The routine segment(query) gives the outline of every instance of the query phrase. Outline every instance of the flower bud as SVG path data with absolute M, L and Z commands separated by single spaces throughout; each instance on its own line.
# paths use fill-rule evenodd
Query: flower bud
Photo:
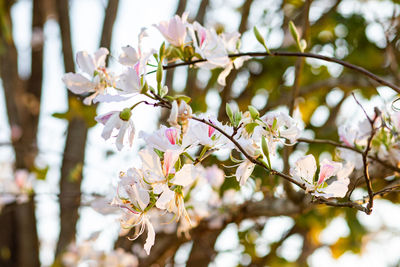
M 270 54 L 270 51 L 267 46 L 265 40 L 262 36 L 258 30 L 256 26 L 254 26 L 253 31 L 255 36 L 257 40 L 265 49 L 268 54 Z
M 131 115 L 132 115 L 131 110 L 130 108 L 124 108 L 120 113 L 119 115 L 120 119 L 124 121 L 128 121 L 130 119 Z
M 249 111 L 253 120 L 259 117 L 259 113 L 257 109 L 250 105 L 249 104 L 248 109 Z

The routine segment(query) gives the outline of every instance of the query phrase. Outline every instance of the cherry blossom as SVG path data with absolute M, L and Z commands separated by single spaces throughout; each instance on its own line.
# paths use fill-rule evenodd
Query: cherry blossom
M 189 121 L 192 115 L 192 110 L 190 106 L 184 101 L 176 101 L 176 100 L 172 102 L 172 106 L 169 118 L 168 119 L 168 123 L 172 126 L 179 129 L 184 133 L 185 133 L 188 127 Z
M 94 245 L 95 239 L 86 240 L 79 244 L 73 243 L 69 245 L 66 251 L 62 255 L 62 263 L 67 267 L 72 267 L 79 266 L 83 264 L 90 264 L 87 266 L 103 266 L 118 267 L 122 266 L 127 267 L 135 267 L 139 265 L 138 258 L 130 253 L 126 252 L 121 248 L 114 250 L 109 252 L 101 251 L 94 249 L 95 243 Z
M 186 28 L 186 22 L 188 14 L 189 13 L 184 13 L 181 18 L 177 15 L 176 15 L 168 21 L 163 21 L 158 24 L 159 25 L 154 25 L 163 35 L 167 40 L 168 42 L 177 47 L 182 47 L 184 44 L 187 33 Z
M 114 87 L 115 79 L 112 74 L 108 73 L 105 64 L 106 58 L 109 52 L 106 48 L 101 48 L 95 52 L 93 56 L 89 54 L 85 51 L 78 52 L 76 57 L 76 61 L 79 67 L 83 71 L 83 75 L 78 73 L 68 73 L 64 75 L 62 79 L 67 88 L 76 94 L 81 94 L 94 93 L 84 99 L 84 104 L 90 105 L 93 99 L 100 94 L 104 94 L 107 87 Z
M 146 51 L 142 45 L 142 39 L 148 35 L 143 28 L 138 37 L 138 47 L 124 46 L 117 62 L 122 65 L 122 71 L 115 76 L 110 74 L 104 66 L 109 50 L 102 48 L 92 56 L 85 52 L 78 52 L 77 63 L 83 74 L 67 73 L 62 80 L 72 92 L 83 95 L 92 94 L 83 101 L 88 104 L 92 101 L 107 102 L 121 102 L 141 93 L 143 100 L 126 109 L 110 111 L 96 117 L 96 121 L 104 125 L 101 136 L 107 140 L 113 136 L 118 150 L 133 145 L 135 130 L 132 109 L 141 104 L 171 110 L 168 119 L 169 127 L 162 125 L 152 133 L 140 132 L 139 137 L 146 144 L 138 153 L 142 164 L 128 167 L 126 171 L 120 172 L 117 191 L 111 205 L 120 211 L 121 235 L 127 235 L 133 227 L 136 232 L 127 238 L 134 239 L 148 231 L 144 249 L 148 255 L 154 243 L 156 232 L 162 231 L 188 235 L 190 229 L 206 218 L 213 227 L 222 227 L 225 217 L 221 214 L 221 207 L 229 207 L 245 200 L 242 193 L 227 189 L 221 197 L 220 190 L 225 181 L 225 168 L 235 167 L 234 173 L 227 171 L 228 176 L 235 176 L 237 182 L 231 180 L 235 185 L 244 186 L 257 166 L 293 182 L 314 196 L 328 198 L 345 198 L 353 169 L 364 168 L 362 153 L 368 153 L 380 158 L 389 158 L 393 165 L 400 164 L 400 115 L 384 112 L 381 116 L 376 112 L 373 126 L 368 118 L 356 124 L 340 126 L 339 131 L 340 142 L 356 151 L 340 148 L 339 153 L 345 163 L 323 159 L 318 167 L 313 154 L 299 158 L 289 171 L 291 177 L 274 169 L 270 156 L 277 154 L 277 147 L 295 145 L 302 133 L 300 123 L 284 112 L 272 111 L 260 115 L 258 110 L 251 106 L 245 111 L 234 111 L 227 105 L 228 122 L 224 122 L 209 114 L 194 114 L 190 105 L 191 100 L 188 96 L 174 95 L 163 83 L 163 70 L 170 68 L 172 62 L 189 64 L 191 60 L 196 67 L 208 69 L 222 68 L 216 81 L 224 87 L 228 75 L 235 68 L 240 68 L 249 57 L 233 57 L 239 52 L 240 34 L 236 32 L 217 34 L 216 30 L 203 27 L 198 22 L 188 23 L 186 13 L 182 17 L 176 16 L 155 26 L 170 44 L 167 48 L 162 44 L 159 51 L 152 49 Z M 231 154 L 232 167 L 219 163 L 208 167 L 207 157 L 218 157 L 216 151 Z M 152 84 L 152 79 L 145 78 L 153 72 L 157 72 L 157 84 Z M 154 53 L 155 63 L 149 62 Z
M 104 128 L 102 132 L 102 137 L 106 140 L 110 138 L 112 133 L 114 129 L 118 131 L 118 134 L 116 140 L 116 146 L 118 150 L 122 150 L 125 142 L 132 146 L 135 133 L 135 129 L 133 121 L 131 118 L 131 113 L 130 109 L 125 109 L 122 111 L 112 111 L 102 115 L 97 116 L 95 119 L 98 122 L 104 125 Z M 124 137 L 127 136 L 127 138 Z

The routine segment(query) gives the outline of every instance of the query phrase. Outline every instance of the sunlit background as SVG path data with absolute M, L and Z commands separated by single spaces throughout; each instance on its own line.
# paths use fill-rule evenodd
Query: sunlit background
M 37 181 L 35 188 L 37 204 L 38 232 L 40 240 L 40 258 L 43 265 L 48 266 L 52 264 L 59 231 L 59 208 L 57 200 L 61 163 L 67 123 L 62 120 L 52 117 L 52 113 L 63 112 L 67 109 L 67 92 L 61 80 L 64 71 L 61 51 L 60 32 L 57 22 L 53 19 L 48 19 L 45 25 L 44 32 L 45 43 L 44 54 L 44 79 L 39 134 L 39 154 L 36 164 L 50 167 L 46 181 Z M 316 250 L 309 260 L 311 266 L 392 266 L 399 262 L 400 254 L 400 207 L 383 200 L 377 200 L 372 215 L 357 213 L 361 223 L 376 234 L 364 236 L 371 240 L 362 250 L 362 255 L 347 252 L 337 260 L 332 257 L 330 249 L 324 246 Z M 113 187 L 117 184 L 119 170 L 125 170 L 138 162 L 137 151 L 143 143 L 137 139 L 135 148 L 116 154 L 112 142 L 105 142 L 100 136 L 103 127 L 98 125 L 89 131 L 82 187 L 82 191 L 87 198 L 83 197 L 83 203 L 89 203 L 91 193 L 113 196 Z M 111 65 L 116 66 L 116 59 L 120 52 L 120 47 L 126 45 L 137 46 L 137 37 L 142 27 L 148 27 L 150 36 L 145 43 L 146 47 L 158 48 L 163 38 L 152 25 L 171 17 L 176 10 L 177 0 L 149 0 L 145 1 L 121 0 L 114 31 L 111 52 Z M 91 52 L 97 51 L 106 2 L 99 0 L 73 0 L 71 4 L 71 21 L 74 52 L 84 50 Z M 85 240 L 97 232 L 101 232 L 96 244 L 99 249 L 111 250 L 118 233 L 119 223 L 116 215 L 104 216 L 96 212 L 90 206 L 80 208 L 80 218 L 78 223 L 77 242 Z M 339 10 L 344 16 L 356 13 L 361 14 L 371 22 L 366 31 L 367 37 L 379 47 L 385 46 L 384 31 L 378 22 L 393 15 L 394 4 L 389 1 L 362 1 L 344 0 L 339 6 Z M 253 3 L 249 18 L 249 26 L 258 25 L 261 32 L 265 33 L 270 30 L 267 41 L 271 49 L 280 47 L 286 38 L 281 30 L 280 1 L 270 0 L 258 0 Z M 20 0 L 13 6 L 12 13 L 14 38 L 20 58 L 19 71 L 22 77 L 30 73 L 31 11 L 31 1 Z M 235 266 L 240 263 L 246 266 L 250 261 L 249 256 L 242 255 L 243 249 L 239 243 L 237 236 L 238 227 L 231 223 L 218 239 L 215 248 L 219 252 L 212 266 Z M 241 14 L 235 10 L 244 2 L 240 0 L 213 0 L 206 17 L 205 25 L 209 27 L 222 23 L 227 31 L 237 30 Z M 283 234 L 294 224 L 290 217 L 268 218 L 260 237 L 256 240 L 256 253 L 265 256 L 269 251 L 269 244 L 280 239 Z M 152 131 L 157 128 L 159 110 L 146 106 L 139 106 L 133 114 L 137 130 Z M 328 245 L 335 243 L 339 238 L 349 234 L 349 229 L 343 218 L 339 217 L 334 219 L 319 237 L 322 243 Z M 302 249 L 302 236 L 294 235 L 287 239 L 279 250 L 280 255 L 289 260 L 296 260 Z M 362 101 L 370 111 L 376 106 L 383 106 L 392 100 L 395 94 L 386 87 L 379 88 L 380 97 Z M 11 139 L 7 121 L 3 91 L 0 89 L 0 142 L 6 142 Z M 331 1 L 320 0 L 313 2 L 310 13 L 311 21 L 318 19 L 324 10 L 331 5 Z M 323 125 L 329 114 L 327 106 L 320 106 L 311 119 L 311 124 L 316 126 Z M 242 51 L 261 50 L 261 46 L 257 44 L 251 32 L 243 34 Z M 206 100 L 211 112 L 217 112 L 220 100 L 217 90 L 209 90 Z M 361 118 L 362 112 L 348 98 L 340 110 L 347 114 L 355 114 L 352 118 Z M 174 85 L 177 91 L 182 90 L 186 79 L 186 69 L 177 69 Z M 314 60 L 306 60 L 315 65 L 325 64 L 333 77 L 339 76 L 342 70 L 341 66 Z M 188 259 L 190 246 L 190 242 L 179 250 L 175 257 L 176 264 L 183 263 Z M 12 147 L 0 146 L 0 162 L 10 162 L 13 157 Z M 348 52 L 345 47 L 335 54 L 332 47 L 326 45 L 318 52 L 324 55 L 342 57 Z M 254 106 L 263 106 L 269 100 L 267 91 L 251 100 Z M 333 90 L 327 97 L 327 105 L 332 104 L 343 94 L 340 90 Z M 284 75 L 287 86 L 294 83 L 294 68 L 289 68 Z M 188 10 L 195 13 L 201 1 L 193 0 L 188 3 Z M 239 94 L 243 88 L 239 78 L 233 88 L 233 94 Z M 259 20 L 267 6 L 270 14 L 268 22 Z M 99 106 L 98 113 L 111 110 L 112 103 Z M 252 221 L 243 221 L 238 228 L 242 229 L 252 226 Z M 210 75 L 208 71 L 201 71 L 199 75 L 206 81 Z M 347 35 L 346 29 L 338 26 L 335 30 L 340 34 Z M 274 163 L 277 168 L 282 168 L 282 162 L 277 158 Z M 303 154 L 299 154 L 291 158 L 292 162 Z M 339 116 L 338 120 L 345 122 L 345 116 Z M 363 190 L 355 193 L 363 196 Z

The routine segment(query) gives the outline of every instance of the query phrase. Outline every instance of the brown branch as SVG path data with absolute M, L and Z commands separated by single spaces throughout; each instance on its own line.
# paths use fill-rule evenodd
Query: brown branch
M 56 2 L 58 21 L 60 28 L 61 37 L 62 45 L 62 52 L 64 63 L 65 72 L 74 72 L 75 70 L 74 59 L 72 47 L 71 31 L 70 27 L 69 18 L 70 20 L 69 11 L 69 0 L 58 0 Z
M 243 56 L 260 57 L 302 57 L 319 59 L 324 61 L 336 63 L 353 70 L 358 72 L 366 76 L 380 84 L 387 86 L 391 88 L 396 92 L 400 93 L 400 87 L 399 87 L 388 81 L 383 80 L 383 79 L 362 67 L 358 66 L 342 60 L 335 58 L 307 52 L 302 53 L 302 52 L 277 51 L 276 51 L 271 51 L 270 55 L 266 52 L 247 52 L 228 55 L 230 58 L 234 58 Z M 189 61 L 163 66 L 164 69 L 169 69 L 178 67 L 183 66 L 194 65 L 197 63 L 205 62 L 207 59 L 199 59 L 197 60 Z
M 108 3 L 107 7 L 105 11 L 105 15 L 103 25 L 100 44 L 100 47 L 104 47 L 109 49 L 110 51 L 112 37 L 113 29 L 118 10 L 119 2 L 119 0 L 109 0 Z
M 399 192 L 400 188 L 400 185 L 394 185 L 396 186 L 391 186 L 375 192 L 374 193 L 373 195 L 376 196 L 381 196 L 391 193 L 395 192 Z
M 331 78 L 319 81 L 314 82 L 311 84 L 302 86 L 299 91 L 299 96 L 306 96 L 318 90 L 323 90 L 328 91 L 335 87 L 339 87 L 345 91 L 345 92 L 355 88 L 367 87 L 369 85 L 369 81 L 362 79 L 357 78 L 350 74 L 345 74 L 337 78 Z M 280 93 L 279 98 L 274 98 L 270 97 L 267 104 L 260 112 L 261 114 L 265 113 L 269 110 L 280 105 L 287 105 L 290 98 L 290 92 L 284 88 Z
M 369 117 L 366 111 L 361 104 L 356 98 L 354 94 L 352 92 L 352 95 L 358 105 L 360 106 L 368 120 L 370 124 L 371 130 L 371 132 L 367 142 L 367 145 L 362 155 L 364 170 L 364 176 L 367 187 L 368 194 L 369 196 L 369 200 L 367 206 L 367 212 L 365 212 L 369 215 L 372 212 L 374 195 L 371 179 L 368 170 L 369 165 L 368 158 L 368 153 L 370 152 L 372 144 L 373 137 L 375 136 L 376 130 L 375 126 L 374 125 L 377 119 L 379 114 L 377 110 L 375 108 L 375 117 L 372 119 Z

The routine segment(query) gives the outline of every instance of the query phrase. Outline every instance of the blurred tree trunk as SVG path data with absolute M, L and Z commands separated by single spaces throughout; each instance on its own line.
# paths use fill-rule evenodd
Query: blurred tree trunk
M 43 75 L 43 26 L 45 19 L 45 6 L 43 0 L 34 0 L 32 6 L 32 33 L 31 74 L 28 81 L 22 81 L 18 74 L 18 56 L 11 32 L 12 26 L 10 11 L 13 1 L 6 3 L 0 0 L 0 7 L 4 25 L 1 30 L 0 75 L 2 79 L 6 100 L 6 105 L 9 124 L 12 132 L 12 142 L 15 153 L 15 168 L 31 171 L 34 167 L 34 161 L 37 154 L 37 132 L 39 120 Z M 0 235 L 0 241 L 1 251 L 10 251 L 7 256 L 0 259 L 1 266 L 20 266 L 26 267 L 40 266 L 39 257 L 39 246 L 36 226 L 35 207 L 34 198 L 30 197 L 27 203 L 10 205 L 8 212 L 1 216 L 1 224 L 7 235 Z
M 60 260 L 59 256 L 75 238 L 76 234 L 76 226 L 79 216 L 79 210 L 81 198 L 81 190 L 82 174 L 84 163 L 86 142 L 88 130 L 88 125 L 84 118 L 80 117 L 75 117 L 69 123 L 67 131 L 67 138 L 64 150 L 64 155 L 61 169 L 60 190 L 60 223 L 61 227 L 56 252 L 56 261 Z M 59 23 L 61 30 L 65 72 L 74 72 L 74 66 L 70 27 L 69 20 L 69 0 L 61 0 L 57 2 L 57 8 Z M 112 32 L 118 9 L 119 0 L 109 0 L 105 13 L 100 46 L 110 49 L 112 37 Z M 68 92 L 70 101 L 77 97 Z M 90 109 L 96 110 L 96 105 L 92 105 Z

